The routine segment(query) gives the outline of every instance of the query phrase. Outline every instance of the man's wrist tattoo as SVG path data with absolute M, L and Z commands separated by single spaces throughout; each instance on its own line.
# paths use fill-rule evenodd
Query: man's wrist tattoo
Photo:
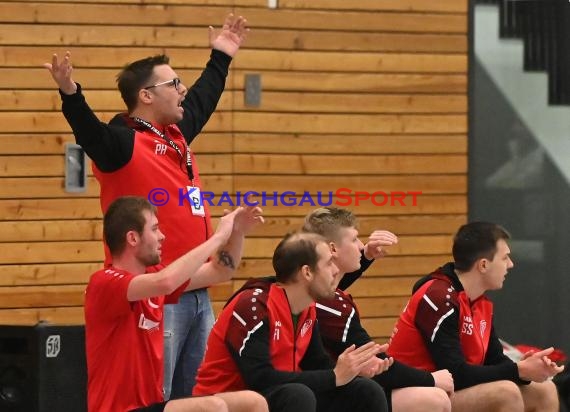
M 232 269 L 236 269 L 235 264 L 233 257 L 227 252 L 222 250 L 218 252 L 218 263 L 219 263 L 224 266 L 228 267 Z

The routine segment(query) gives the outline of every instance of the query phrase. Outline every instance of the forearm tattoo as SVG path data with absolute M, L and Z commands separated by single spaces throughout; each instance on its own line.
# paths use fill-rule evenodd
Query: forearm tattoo
M 235 264 L 233 257 L 227 252 L 222 250 L 218 252 L 218 263 L 224 266 L 228 267 L 232 269 L 236 269 Z

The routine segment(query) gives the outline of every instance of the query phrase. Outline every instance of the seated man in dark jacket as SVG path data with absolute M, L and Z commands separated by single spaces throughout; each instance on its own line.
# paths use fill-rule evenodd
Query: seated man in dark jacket
M 397 237 L 390 232 L 379 230 L 373 232 L 366 246 L 359 240 L 356 217 L 348 210 L 340 208 L 326 207 L 315 210 L 306 217 L 303 231 L 321 234 L 327 239 L 332 249 L 335 263 L 341 271 L 340 282 L 333 299 L 320 299 L 317 304 L 317 316 L 324 345 L 332 356 L 336 357 L 351 345 L 361 346 L 373 341 L 361 323 L 358 308 L 350 295 L 344 291 L 372 264 L 374 259 L 383 256 L 385 247 L 397 243 Z M 389 399 L 389 405 L 394 412 L 435 411 L 451 411 L 450 399 L 447 393 L 453 392 L 453 379 L 447 370 L 429 372 L 407 366 L 398 361 L 396 356 L 392 366 L 384 373 L 376 375 L 373 379 L 383 387 Z M 379 354 L 383 359 L 387 355 Z

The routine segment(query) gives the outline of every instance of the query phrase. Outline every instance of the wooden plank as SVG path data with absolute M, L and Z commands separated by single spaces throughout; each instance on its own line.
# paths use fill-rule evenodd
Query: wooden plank
M 83 305 L 85 288 L 85 285 L 59 285 L 55 286 L 22 286 L 0 287 L 0 299 L 3 308 L 23 308 L 46 307 L 71 306 L 78 306 Z
M 0 111 L 10 110 L 33 111 L 61 111 L 61 99 L 58 93 L 52 90 L 0 90 Z M 104 90 L 87 90 L 84 93 L 91 108 L 95 111 L 112 111 L 121 112 L 125 111 L 125 105 L 118 91 Z M 222 96 L 216 110 L 225 111 L 230 110 L 232 100 L 234 99 L 232 91 L 226 91 Z M 238 99 L 243 99 L 243 95 L 239 94 Z
M 279 92 L 263 91 L 261 106 L 253 108 L 244 104 L 244 91 L 229 91 L 224 92 L 217 107 L 217 111 L 229 111 L 233 102 L 235 110 L 275 111 L 294 112 L 369 113 L 467 113 L 467 98 L 463 95 L 366 94 L 358 93 L 313 93 Z M 61 100 L 58 94 L 51 90 L 0 90 L 0 110 L 23 111 L 61 111 Z M 84 93 L 91 108 L 96 111 L 124 111 L 124 104 L 118 92 L 109 90 L 89 90 Z
M 359 298 L 355 300 L 355 302 L 359 310 L 361 318 L 378 317 L 398 317 L 405 306 L 409 298 L 407 297 L 381 297 L 379 298 Z
M 465 95 L 435 95 L 368 93 L 322 93 L 281 91 L 277 92 L 267 91 L 262 91 L 261 104 L 258 108 L 244 105 L 244 92 L 235 91 L 235 109 L 239 110 L 291 112 L 307 113 L 311 112 L 330 113 L 405 113 L 409 114 L 416 113 L 460 113 L 465 114 L 467 110 L 467 101 Z
M 358 24 L 356 26 L 348 27 L 344 31 L 326 31 L 271 29 L 262 29 L 255 27 L 253 35 L 248 38 L 246 45 L 248 49 L 258 50 L 268 48 L 267 38 L 271 39 L 270 49 L 275 50 L 320 51 L 371 52 L 380 53 L 384 52 L 401 53 L 440 53 L 463 54 L 467 53 L 467 36 L 463 33 L 459 34 L 453 33 L 427 33 L 421 32 L 409 33 L 387 32 L 376 32 L 377 28 Z M 284 19 L 280 14 L 278 22 L 285 26 L 297 20 L 296 16 L 290 20 Z M 367 30 L 365 33 L 356 30 Z M 326 21 L 326 17 L 320 19 Z
M 202 133 L 192 144 L 192 149 L 199 154 L 198 161 L 201 165 L 201 153 L 231 153 L 234 141 L 236 153 L 260 153 L 341 154 L 361 154 L 365 146 L 368 154 L 467 154 L 467 135 L 386 135 L 378 134 L 364 135 L 352 134 L 348 135 L 332 134 L 319 135 L 315 134 L 279 134 L 257 133 L 235 133 L 235 140 L 230 133 Z M 72 134 L 0 134 L 0 155 L 31 154 L 60 154 L 64 152 L 66 143 L 75 143 Z
M 371 201 L 359 200 L 357 206 L 355 198 L 334 198 L 330 202 L 326 193 L 322 195 L 320 203 L 317 194 L 312 204 L 305 199 L 302 203 L 301 196 L 291 197 L 279 191 L 276 199 L 272 199 L 273 192 L 267 190 L 265 200 L 260 190 L 259 202 L 264 211 L 264 216 L 278 216 L 282 217 L 303 216 L 320 206 L 330 206 L 349 207 L 360 216 L 367 215 L 382 216 L 405 215 L 426 215 L 466 214 L 467 207 L 465 195 L 447 195 L 443 196 L 426 194 L 417 195 L 415 206 L 412 195 L 408 195 L 403 206 L 395 201 L 393 206 L 389 200 L 384 206 L 379 206 Z M 209 200 L 205 200 L 206 204 L 211 205 L 210 209 L 214 215 L 221 215 L 224 209 L 235 207 L 245 204 L 242 197 L 245 192 L 241 192 L 240 198 L 223 199 L 218 195 Z M 250 205 L 255 197 L 248 198 Z
M 29 221 L 19 222 L 15 221 L 7 222 L 0 222 L 0 242 L 20 242 L 51 241 L 51 240 L 64 241 L 101 240 L 103 229 L 101 220 L 67 220 L 65 221 L 54 220 L 50 221 Z
M 423 12 L 427 11 L 457 13 L 467 13 L 467 0 L 439 0 L 436 2 L 426 2 L 414 0 L 362 0 L 358 2 L 348 2 L 344 0 L 280 0 L 279 4 L 279 8 L 310 9 L 349 10 L 396 10 L 414 12 Z M 250 0 L 250 2 L 257 4 L 262 0 Z M 259 6 L 263 6 L 262 2 Z
M 15 178 L 9 177 L 2 178 L 3 183 L 0 187 L 0 199 L 22 199 L 45 198 L 76 198 L 99 197 L 99 185 L 97 181 L 94 177 L 87 177 L 86 192 L 74 193 L 69 193 L 64 190 L 64 177 L 19 177 Z M 221 175 L 209 175 L 204 174 L 202 178 L 204 188 L 213 193 L 220 193 L 226 190 L 231 191 L 232 185 L 232 176 L 227 174 Z M 179 193 L 175 193 L 170 196 L 179 200 Z
M 322 114 L 318 113 L 312 114 L 302 114 L 243 112 L 236 112 L 233 117 L 233 127 L 238 132 L 261 132 L 265 131 L 274 133 L 278 132 L 293 133 L 349 133 L 353 132 L 358 134 L 369 133 L 408 133 L 412 134 L 433 133 L 451 134 L 456 133 L 467 133 L 467 115 L 409 115 L 405 114 L 399 115 L 390 115 Z M 225 127 L 217 124 L 212 127 Z
M 332 73 L 324 72 L 325 67 L 315 68 L 315 72 L 305 72 L 301 73 L 290 70 L 286 71 L 264 72 L 264 67 L 255 68 L 251 67 L 251 71 L 255 70 L 262 75 L 263 90 L 280 90 L 306 92 L 305 91 L 367 93 L 435 93 L 450 94 L 454 93 L 465 94 L 467 90 L 467 78 L 465 74 L 413 74 L 389 73 Z M 234 89 L 244 89 L 244 76 L 248 71 L 234 70 Z
M 86 219 L 101 218 L 101 212 L 99 198 L 70 198 L 68 199 L 32 199 L 10 200 L 0 200 L 0 220 L 23 220 L 68 219 Z
M 397 10 L 415 12 L 420 12 L 431 11 L 445 13 L 458 13 L 467 11 L 467 4 L 466 0 L 440 0 L 434 4 L 412 0 L 362 0 L 357 3 L 346 2 L 345 0 L 281 0 L 279 3 L 279 9 L 355 10 Z M 170 5 L 179 5 L 224 6 L 226 11 L 229 8 L 228 0 L 161 0 L 159 4 Z M 266 0 L 234 0 L 230 5 L 250 8 L 254 7 L 261 8 L 267 7 Z M 157 0 L 122 0 L 121 3 L 134 4 L 144 4 L 146 3 L 155 4 Z M 117 0 L 82 0 L 82 3 L 110 3 L 115 4 Z M 61 2 L 61 0 L 42 0 L 46 3 L 55 2 Z
M 28 2 L 0 3 L 0 13 L 3 22 L 44 24 L 49 23 L 61 23 L 67 26 L 75 24 L 101 24 L 101 23 L 126 26 L 155 25 L 186 26 L 198 26 L 203 28 L 205 34 L 208 25 L 219 26 L 228 12 L 229 8 L 209 7 L 203 3 L 191 6 L 186 2 L 187 6 L 172 4 L 172 2 L 162 0 L 151 5 L 140 1 L 135 1 L 136 4 L 124 4 L 116 3 L 107 5 L 97 4 L 82 1 L 80 5 L 75 4 L 71 8 L 68 2 L 59 2 L 62 4 L 51 4 L 44 2 Z M 227 0 L 219 4 L 227 6 Z
M 363 277 L 350 287 L 350 292 L 355 298 L 366 297 L 382 297 L 397 296 L 406 297 L 411 295 L 411 291 L 414 284 L 421 276 L 413 276 L 407 277 L 402 276 L 398 277 Z
M 348 58 L 364 65 L 372 64 L 378 66 L 378 53 L 383 52 L 398 53 L 408 57 L 413 53 L 426 53 L 416 55 L 421 59 L 437 55 L 456 55 L 452 62 L 461 63 L 466 57 L 460 58 L 467 53 L 467 39 L 464 35 L 411 33 L 391 33 L 323 32 L 278 30 L 270 33 L 272 51 L 268 49 L 266 42 L 260 32 L 250 37 L 233 64 L 240 61 L 242 55 L 251 55 L 250 60 L 255 58 L 254 54 L 261 54 L 265 63 L 271 55 L 280 62 L 284 59 L 289 64 L 298 65 L 307 60 L 315 65 L 322 66 L 322 62 L 315 59 L 316 55 L 327 57 L 328 53 L 315 55 L 306 51 L 313 50 L 324 50 L 337 53 L 329 56 L 335 57 L 341 50 L 345 52 L 344 59 Z M 100 68 L 112 68 L 118 71 L 125 64 L 151 55 L 164 54 L 170 56 L 173 67 L 177 69 L 191 69 L 202 70 L 208 59 L 211 50 L 206 48 L 202 49 L 158 46 L 151 44 L 126 48 L 122 47 L 104 47 L 84 46 L 71 48 L 74 67 L 83 69 L 91 67 Z M 44 61 L 49 61 L 53 53 L 63 54 L 66 48 L 62 45 L 39 45 L 33 43 L 29 45 L 4 45 L 0 50 L 0 65 L 14 67 L 38 67 L 38 56 L 43 56 Z M 333 60 L 327 63 L 326 70 L 342 71 L 340 63 Z M 370 67 L 355 68 L 356 71 L 370 71 Z M 351 50 L 361 52 L 356 55 L 346 54 Z M 269 62 L 272 68 L 277 62 Z M 389 53 L 381 56 L 390 57 Z
M 436 216 L 438 215 L 416 216 L 358 216 L 358 226 L 361 239 L 365 240 L 368 235 L 374 230 L 379 229 L 389 230 L 398 235 L 417 234 L 450 234 L 455 232 L 462 224 L 466 223 L 467 219 L 466 215 L 450 215 Z M 266 216 L 265 220 L 265 224 L 257 228 L 250 236 L 255 237 L 266 237 L 270 236 L 281 237 L 286 233 L 302 227 L 304 221 L 304 217 L 272 217 Z M 0 221 L 0 233 L 2 233 L 2 224 Z M 9 224 L 18 225 L 18 222 L 11 222 Z M 20 236 L 24 236 L 21 229 Z
M 306 72 L 282 71 L 268 72 L 261 68 L 242 71 L 232 70 L 234 77 L 233 89 L 244 89 L 244 76 L 254 70 L 262 76 L 263 90 L 290 91 L 304 92 L 308 91 L 321 92 L 380 93 L 418 93 L 465 94 L 467 90 L 467 76 L 463 74 L 429 74 L 343 73 L 327 73 L 322 67 L 314 72 Z M 4 68 L 0 67 L 0 89 L 49 89 L 56 93 L 53 81 L 45 69 L 29 68 Z M 116 90 L 115 77 L 119 70 L 91 69 L 77 69 L 74 79 L 83 85 L 96 89 Z M 195 79 L 196 76 L 186 75 L 185 71 L 177 70 L 178 75 L 185 79 Z
M 208 48 L 208 43 L 205 28 L 154 26 L 138 26 L 130 25 L 127 30 L 122 26 L 96 24 L 90 25 L 59 25 L 37 24 L 30 25 L 4 24 L 0 26 L 0 44 L 9 46 L 22 45 L 48 45 L 52 47 L 63 47 L 100 46 L 123 47 L 127 46 L 158 47 L 171 47 Z
M 355 195 L 357 191 L 367 191 L 371 200 L 372 194 L 381 191 L 386 193 L 399 192 L 422 192 L 417 199 L 426 194 L 454 194 L 458 193 L 465 194 L 467 190 L 466 175 L 425 175 L 403 176 L 342 176 L 341 182 L 328 176 L 286 176 L 236 175 L 234 182 L 234 189 L 242 194 L 249 191 L 264 192 L 271 194 L 276 191 L 280 196 L 288 196 L 285 192 L 292 192 L 300 196 L 305 192 L 316 194 L 321 193 L 323 203 L 329 200 L 330 192 L 336 193 L 339 200 L 335 205 L 342 206 L 358 206 L 365 202 L 365 195 L 361 196 L 362 202 L 352 201 L 345 196 L 350 195 Z M 413 196 L 408 195 L 408 205 L 414 205 Z M 377 203 L 382 203 L 381 195 L 376 199 Z M 396 206 L 397 202 L 390 201 L 390 206 Z
M 396 115 L 388 114 L 379 115 L 365 114 L 361 115 L 325 114 L 300 114 L 240 112 L 231 114 L 218 112 L 213 114 L 205 128 L 208 131 L 229 131 L 233 129 L 238 132 L 303 133 L 350 133 L 363 134 L 367 133 L 382 134 L 432 134 L 467 134 L 467 115 L 442 115 L 438 114 L 426 115 Z M 71 130 L 61 113 L 51 112 L 34 113 L 16 112 L 0 112 L 0 122 L 6 125 L 6 133 L 38 133 L 42 131 L 53 133 L 65 133 Z M 97 113 L 98 117 L 103 121 L 107 122 L 113 117 L 114 113 Z
M 63 198 L 61 199 L 38 199 L 0 200 L 0 221 L 39 220 L 70 219 L 86 219 L 101 218 L 99 198 Z M 467 210 L 467 202 L 464 195 L 436 195 L 422 194 L 418 199 L 417 206 L 408 207 L 402 206 L 379 207 L 369 202 L 361 202 L 355 211 L 359 216 L 368 215 L 382 216 L 395 215 L 420 215 L 424 214 L 433 215 L 466 214 Z M 269 216 L 304 216 L 316 207 L 309 204 L 292 207 L 279 203 L 275 206 L 269 203 L 264 208 L 264 215 Z M 224 204 L 210 208 L 215 215 L 221 215 L 224 209 L 231 205 Z M 348 205 L 335 203 L 336 206 L 346 207 Z M 234 201 L 234 205 L 238 203 Z
M 57 46 L 51 45 L 28 46 L 24 45 L 12 46 L 0 46 L 0 62 L 1 66 L 35 68 L 53 83 L 53 81 L 45 68 L 41 67 L 41 63 L 50 61 L 53 53 L 63 55 L 67 50 L 71 51 L 74 69 L 74 79 L 81 81 L 80 75 L 86 68 L 107 69 L 113 69 L 109 78 L 112 90 L 116 88 L 115 78 L 117 73 L 122 69 L 124 65 L 147 56 L 152 56 L 158 54 L 166 54 L 170 56 L 172 66 L 180 71 L 181 78 L 185 79 L 187 75 L 194 74 L 188 78 L 196 78 L 203 69 L 208 60 L 211 50 L 207 48 L 200 49 L 194 48 L 167 48 L 158 46 L 150 47 L 99 47 L 95 46 L 71 47 L 70 44 L 65 45 L 61 44 Z
M 103 244 L 99 241 L 64 241 L 60 242 L 39 242 L 27 243 L 7 242 L 2 244 L 3 253 L 0 257 L 0 264 L 48 263 L 85 262 L 94 262 L 101 261 L 104 255 L 103 250 Z
M 295 71 L 316 71 L 325 69 L 334 72 L 367 72 L 390 73 L 467 73 L 467 56 L 462 54 L 376 53 L 356 53 L 325 51 L 321 52 L 317 51 L 250 50 L 245 49 L 240 52 L 239 56 L 233 63 L 235 68 L 240 70 L 264 68 L 265 69 Z M 323 62 L 326 62 L 326 67 L 323 67 Z
M 57 112 L 20 112 L 8 111 L 6 112 L 0 112 L 0 120 L 5 126 L 5 132 L 12 133 L 38 133 L 42 132 L 55 133 L 67 133 L 72 130 L 61 113 Z M 216 112 L 211 117 L 204 130 L 213 131 L 230 131 L 232 127 L 231 123 L 232 117 L 230 113 Z M 114 116 L 116 112 L 95 112 L 96 116 L 103 122 L 109 122 Z
M 64 4 L 57 5 L 38 4 L 30 3 L 23 10 L 10 4 L 3 4 L 0 10 L 6 22 L 4 26 L 12 29 L 12 33 L 6 32 L 25 44 L 13 30 L 20 25 L 11 23 L 32 23 L 30 34 L 35 33 L 34 28 L 40 29 L 46 39 L 38 39 L 42 44 L 51 43 L 80 44 L 88 38 L 88 44 L 96 44 L 98 39 L 92 37 L 98 26 L 101 35 L 100 44 L 107 44 L 107 39 L 113 39 L 108 34 L 112 33 L 116 35 L 118 44 L 129 45 L 118 39 L 129 38 L 137 39 L 133 44 L 147 44 L 153 42 L 162 42 L 170 38 L 165 33 L 176 33 L 175 38 L 179 38 L 183 32 L 189 37 L 205 37 L 201 43 L 188 42 L 188 38 L 184 38 L 187 46 L 203 47 L 207 46 L 206 28 L 210 25 L 218 27 L 222 22 L 227 11 L 219 8 L 167 6 L 135 6 L 116 4 L 112 6 L 100 5 L 79 5 L 72 8 Z M 454 14 L 422 13 L 420 19 L 416 13 L 388 12 L 369 12 L 347 11 L 340 13 L 332 11 L 292 10 L 280 9 L 276 11 L 263 8 L 236 9 L 235 13 L 246 16 L 255 33 L 264 29 L 305 29 L 347 31 L 381 31 L 415 33 L 454 33 L 467 34 L 467 15 L 463 13 Z M 71 29 L 62 34 L 57 26 L 60 22 Z M 75 29 L 82 26 L 87 29 L 76 35 Z M 130 30 L 121 32 L 116 28 L 128 26 Z M 146 35 L 141 35 L 141 29 L 149 30 Z M 153 26 L 157 29 L 154 33 L 149 29 Z M 176 45 L 184 45 L 180 38 Z M 11 37 L 3 34 L 0 38 Z M 55 36 L 59 31 L 60 37 Z
M 411 154 L 442 153 L 467 154 L 467 135 L 425 135 L 373 134 L 367 135 L 351 134 L 347 135 L 333 134 L 318 135 L 314 134 L 288 134 L 252 133 L 244 132 L 235 134 L 235 151 L 239 153 L 281 153 L 322 154 L 326 153 L 337 154 L 361 154 L 364 150 L 370 154 Z
M 16 325 L 33 326 L 42 320 L 54 325 L 80 325 L 84 324 L 84 315 L 83 306 L 73 306 L 69 307 L 39 308 L 4 309 L 0 309 L 0 325 Z
M 65 163 L 63 152 L 61 155 L 50 156 L 40 155 L 0 156 L 0 178 L 10 177 L 39 176 L 64 176 Z M 14 189 L 22 191 L 22 186 Z M 6 185 L 14 184 L 7 180 Z M 89 163 L 88 167 L 91 168 Z
M 391 10 L 387 12 L 379 9 L 372 11 L 359 11 L 354 8 L 340 12 L 328 6 L 316 11 L 304 9 L 287 10 L 281 7 L 277 10 L 269 10 L 265 7 L 259 8 L 236 9 L 236 13 L 244 15 L 253 26 L 252 37 L 256 35 L 258 27 L 275 29 L 280 28 L 309 29 L 313 28 L 321 30 L 341 31 L 345 30 L 373 32 L 381 31 L 386 32 L 393 32 L 450 33 L 466 33 L 467 22 L 465 13 L 441 14 L 427 11 L 420 14 Z M 420 24 L 420 19 L 424 24 Z
M 389 156 L 375 155 L 362 155 L 358 156 L 336 155 L 247 155 L 233 155 L 234 161 L 235 173 L 242 174 L 287 174 L 296 175 L 300 173 L 305 174 L 319 175 L 338 174 L 344 175 L 391 174 L 442 174 L 467 173 L 467 157 L 463 155 L 414 155 L 410 156 L 398 155 Z
M 2 244 L 3 253 L 0 257 L 0 264 L 46 263 L 89 262 L 101 261 L 103 257 L 103 249 L 101 241 L 61 241 L 41 242 L 32 243 L 6 242 Z M 450 249 L 451 241 L 449 236 L 437 235 L 430 236 L 400 236 L 398 245 L 389 247 L 389 254 L 394 255 L 430 255 L 446 253 Z M 274 238 L 249 238 L 244 247 L 244 257 L 266 257 L 271 256 L 279 240 Z
M 362 319 L 362 325 L 367 331 L 377 342 L 382 343 L 387 343 L 390 336 L 398 318 L 396 317 L 383 317 L 381 318 L 366 318 Z
M 0 178 L 11 177 L 35 177 L 64 176 L 65 172 L 64 153 L 60 155 L 14 155 L 4 156 L 0 155 Z M 226 154 L 215 155 L 209 154 L 202 154 L 199 158 L 200 169 L 204 175 L 213 174 L 231 174 L 233 168 L 232 157 Z M 91 165 L 89 160 L 86 168 L 91 173 Z
M 68 284 L 87 284 L 90 275 L 102 267 L 103 262 L 93 262 L 91 263 L 65 263 L 51 264 L 47 263 L 33 264 L 28 264 L 0 265 L 0 286 L 16 286 L 33 285 L 38 286 L 45 285 Z
M 35 198 L 63 197 L 76 198 L 99 197 L 99 187 L 95 178 L 91 177 L 87 177 L 86 188 L 85 192 L 71 193 L 65 192 L 64 187 L 64 177 L 47 177 L 43 178 L 37 177 L 20 177 L 18 178 L 5 177 L 1 178 L 2 184 L 0 187 L 0 199 L 15 199 L 20 198 L 24 199 Z
M 15 155 L 28 154 L 32 153 L 36 155 L 51 155 L 64 153 L 66 143 L 75 143 L 75 139 L 71 133 L 50 134 L 51 133 L 25 134 L 8 134 L 0 133 L 0 155 Z M 202 153 L 217 153 L 219 154 L 232 152 L 232 135 L 229 133 L 201 133 L 192 143 L 191 147 L 195 152 L 199 154 L 198 162 L 201 166 Z
M 298 29 L 292 30 L 288 27 L 281 29 L 262 28 L 256 27 L 242 50 L 251 50 L 262 51 L 268 48 L 284 51 L 290 50 L 301 51 L 324 51 L 337 52 L 341 50 L 356 52 L 426 53 L 463 54 L 467 53 L 467 39 L 464 34 L 419 32 L 405 33 L 392 32 L 356 31 L 354 27 L 347 28 L 346 31 L 321 31 Z M 185 44 L 185 40 L 173 37 L 165 43 L 157 42 L 150 39 L 145 42 L 140 41 L 125 55 L 118 56 L 119 61 L 134 61 L 144 56 L 164 53 L 174 58 L 172 62 L 189 61 L 188 53 L 199 54 L 199 58 L 193 60 L 192 67 L 199 67 L 198 62 L 205 62 L 209 53 L 207 42 L 200 42 L 200 49 L 180 50 Z M 101 54 L 105 49 L 97 51 L 97 47 L 90 45 L 73 46 L 73 58 L 82 66 L 96 66 L 101 60 L 101 67 L 116 67 L 117 60 L 104 62 Z M 67 45 L 59 43 L 43 43 L 39 45 L 27 40 L 21 47 L 39 50 L 38 55 L 47 58 L 56 50 Z M 19 53 L 10 50 L 9 54 L 17 59 L 12 61 L 12 65 L 32 64 L 24 51 Z M 76 53 L 85 54 L 85 48 L 94 50 L 93 56 L 76 60 Z M 107 39 L 107 49 L 114 48 L 124 49 L 125 47 L 116 45 Z M 7 39 L 5 48 L 16 48 Z M 149 26 L 140 36 L 150 35 Z M 124 37 L 121 43 L 128 42 L 129 38 Z M 54 25 L 47 28 L 54 31 Z M 271 45 L 267 44 L 270 37 Z M 100 26 L 90 26 L 98 29 Z
M 4 66 L 11 66 L 18 65 L 23 67 L 4 67 L 0 66 L 0 74 L 5 75 L 20 76 L 0 80 L 0 88 L 12 90 L 17 89 L 26 90 L 47 89 L 51 91 L 59 98 L 55 84 L 46 69 L 39 69 L 35 67 L 30 67 L 20 64 L 16 61 L 4 62 Z M 90 90 L 112 90 L 118 93 L 115 79 L 120 70 L 119 68 L 112 69 L 76 68 L 75 68 L 73 79 L 82 85 L 84 93 L 88 94 Z M 177 74 L 183 81 L 192 82 L 199 76 L 200 71 L 190 70 L 176 70 Z M 138 58 L 145 57 L 147 54 L 139 54 Z M 23 52 L 28 49 L 22 48 Z M 0 60 L 3 55 L 0 53 Z M 0 52 L 5 48 L 0 48 Z

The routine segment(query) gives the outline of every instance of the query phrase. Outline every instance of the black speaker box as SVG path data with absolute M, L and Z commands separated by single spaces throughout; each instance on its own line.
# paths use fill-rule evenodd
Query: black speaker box
M 85 337 L 84 326 L 56 326 L 41 322 L 35 326 L 0 326 L 0 412 L 83 412 L 87 410 L 86 393 L 87 380 L 85 350 Z

